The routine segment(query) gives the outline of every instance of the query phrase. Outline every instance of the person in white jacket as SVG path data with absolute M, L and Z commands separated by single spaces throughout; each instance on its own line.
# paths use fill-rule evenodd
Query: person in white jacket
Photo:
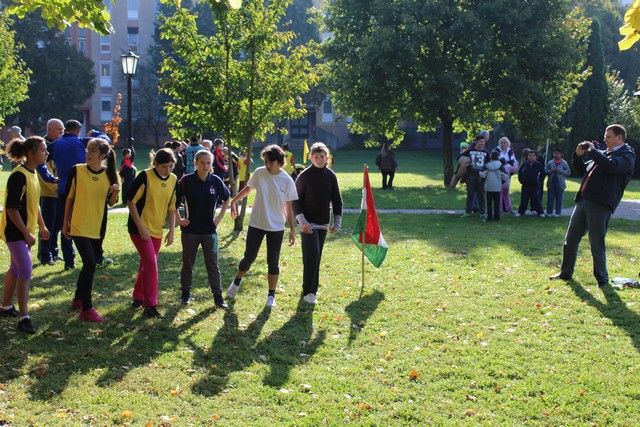
M 480 172 L 480 177 L 484 179 L 484 185 L 487 201 L 487 216 L 486 221 L 496 221 L 500 220 L 500 200 L 502 185 L 508 178 L 508 176 L 505 172 L 502 163 L 499 159 L 499 153 L 496 151 L 492 151 L 490 155 L 490 161 L 485 164 L 486 171 Z

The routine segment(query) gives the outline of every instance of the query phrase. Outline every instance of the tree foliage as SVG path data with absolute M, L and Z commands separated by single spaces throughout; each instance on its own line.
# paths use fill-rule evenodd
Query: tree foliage
M 16 40 L 21 46 L 19 53 L 32 73 L 28 94 L 30 98 L 19 105 L 20 111 L 17 119 L 23 128 L 30 126 L 34 132 L 43 129 L 48 119 L 55 117 L 63 119 L 76 118 L 80 115 L 79 106 L 94 94 L 96 79 L 93 68 L 94 63 L 73 47 L 66 44 L 65 40 L 56 29 L 47 28 L 44 21 L 38 14 L 27 14 L 23 19 L 16 19 L 12 25 L 16 32 Z
M 213 22 L 208 22 L 208 29 L 215 28 L 215 35 L 203 35 L 193 12 L 173 1 L 177 11 L 167 18 L 161 28 L 162 38 L 171 41 L 172 55 L 165 55 L 161 72 L 161 88 L 171 99 L 165 107 L 173 134 L 187 136 L 195 132 L 212 131 L 222 135 L 228 145 L 240 149 L 250 157 L 254 139 L 263 139 L 267 133 L 275 130 L 275 123 L 284 119 L 301 117 L 307 112 L 300 100 L 300 94 L 307 92 L 316 79 L 316 70 L 309 61 L 310 51 L 306 45 L 291 46 L 295 34 L 289 31 L 281 31 L 278 26 L 291 0 L 274 0 L 269 2 L 252 0 L 243 2 L 241 9 L 232 9 L 223 3 L 209 1 Z M 236 228 L 242 227 L 242 214 L 236 222 Z
M 603 135 L 606 124 L 606 117 L 608 105 L 607 93 L 608 87 L 606 77 L 606 68 L 604 62 L 604 56 L 600 33 L 600 25 L 598 20 L 594 19 L 591 26 L 591 33 L 589 37 L 586 66 L 589 72 L 589 76 L 579 90 L 571 112 L 571 129 L 568 142 L 571 148 L 581 141 L 599 139 Z
M 624 8 L 621 4 L 620 0 L 577 0 L 577 4 L 584 12 L 585 16 L 599 21 L 601 36 L 605 59 L 607 66 L 615 70 L 620 71 L 620 75 L 629 90 L 633 90 L 640 75 L 640 55 L 637 54 L 637 49 L 631 49 L 623 50 L 619 49 L 620 33 L 619 29 L 624 23 Z
M 28 87 L 30 72 L 21 58 L 18 53 L 14 38 L 14 32 L 10 30 L 9 25 L 10 20 L 3 12 L 0 16 L 0 56 L 2 59 L 0 62 L 0 125 L 4 125 L 6 117 L 10 116 L 18 111 L 18 105 L 27 98 Z
M 105 6 L 101 0 L 9 0 L 5 2 L 9 4 L 7 11 L 9 14 L 16 15 L 19 19 L 23 19 L 28 14 L 39 10 L 48 27 L 57 29 L 61 31 L 68 27 L 71 23 L 75 22 L 81 27 L 88 28 L 101 34 L 106 35 L 113 32 L 113 28 L 110 22 L 110 15 L 107 11 Z M 113 2 L 115 5 L 115 0 L 108 0 Z
M 397 127 L 400 120 L 407 119 L 427 127 L 434 127 L 441 121 L 444 129 L 443 151 L 445 184 L 453 173 L 452 148 L 451 144 L 454 125 L 467 128 L 478 123 L 486 124 L 505 117 L 510 119 L 524 135 L 534 140 L 541 140 L 548 131 L 548 127 L 559 119 L 573 99 L 581 78 L 580 72 L 584 59 L 584 37 L 587 33 L 586 22 L 570 12 L 569 0 L 499 0 L 491 2 L 470 2 L 462 0 L 438 0 L 419 2 L 408 0 L 335 0 L 328 3 L 326 25 L 335 36 L 324 45 L 330 69 L 330 81 L 338 109 L 343 113 L 350 115 L 362 130 L 370 132 L 375 139 L 401 140 L 402 134 Z

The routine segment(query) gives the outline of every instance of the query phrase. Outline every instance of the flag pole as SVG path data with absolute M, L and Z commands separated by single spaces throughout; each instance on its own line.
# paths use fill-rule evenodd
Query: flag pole
M 365 243 L 366 245 L 365 232 L 367 230 L 362 230 L 360 234 L 361 248 L 361 284 L 362 282 L 361 291 L 361 296 L 364 290 L 365 280 Z M 365 173 L 368 168 L 366 164 L 364 164 L 363 173 L 363 191 L 365 191 L 366 184 L 365 179 Z

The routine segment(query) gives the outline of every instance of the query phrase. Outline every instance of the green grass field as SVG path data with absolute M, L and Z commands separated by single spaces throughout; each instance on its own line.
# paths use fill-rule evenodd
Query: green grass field
M 588 244 L 581 247 L 573 282 L 549 282 L 546 276 L 557 271 L 568 218 L 506 217 L 499 223 L 483 223 L 476 217 L 462 219 L 455 215 L 380 215 L 381 229 L 391 249 L 380 270 L 365 264 L 365 284 L 361 280 L 361 256 L 349 236 L 357 215 L 345 214 L 343 231 L 328 238 L 323 258 L 318 304 L 314 309 L 300 302 L 302 267 L 299 241 L 294 247 L 283 246 L 276 308 L 265 310 L 267 272 L 264 252 L 260 254 L 228 312 L 215 311 L 201 256 L 196 263 L 192 305 L 179 306 L 180 240 L 160 252 L 160 310 L 166 317 L 151 321 L 129 308 L 139 258 L 126 232 L 126 214 L 110 214 L 106 242 L 106 252 L 117 264 L 97 271 L 94 283 L 94 305 L 108 321 L 99 325 L 80 322 L 69 308 L 79 270 L 64 271 L 63 265 L 34 267 L 30 311 L 39 335 L 26 336 L 15 331 L 16 321 L 0 319 L 0 424 L 15 426 L 387 426 L 636 426 L 639 406 L 640 290 L 598 289 L 592 276 Z M 399 170 L 393 191 L 381 191 L 377 172 L 371 171 L 377 207 L 462 209 L 465 189 L 443 190 L 441 160 L 432 152 L 398 152 Z M 638 222 L 612 219 L 608 239 L 608 262 L 611 276 L 638 277 Z M 335 152 L 337 172 L 347 208 L 359 208 L 364 161 L 373 164 L 374 151 Z M 233 233 L 229 216 L 219 227 L 222 287 L 229 285 L 244 249 L 244 233 Z M 640 200 L 640 186 L 633 180 L 624 198 Z M 8 252 L 4 244 L 0 245 L 0 272 L 8 267 Z M 578 184 L 572 178 L 564 203 L 569 207 Z M 4 186 L 7 171 L 0 175 Z

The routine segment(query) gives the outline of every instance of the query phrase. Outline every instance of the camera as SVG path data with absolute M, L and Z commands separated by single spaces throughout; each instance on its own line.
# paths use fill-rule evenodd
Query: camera
M 588 142 L 583 142 L 579 144 L 580 148 L 582 148 L 584 150 L 589 150 L 590 148 L 590 143 Z

